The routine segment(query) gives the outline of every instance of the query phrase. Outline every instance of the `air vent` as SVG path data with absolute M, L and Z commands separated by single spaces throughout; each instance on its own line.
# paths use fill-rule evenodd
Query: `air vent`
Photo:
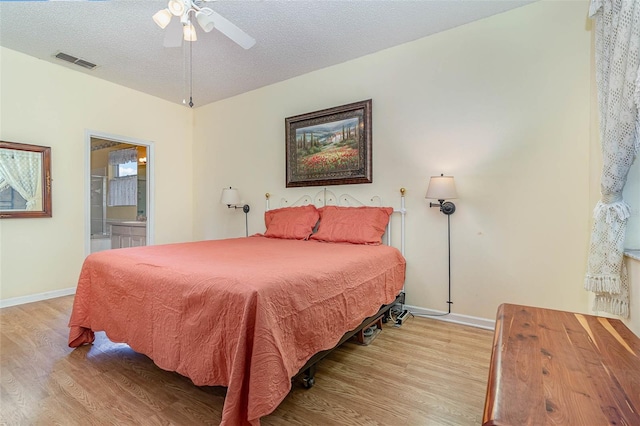
M 92 69 L 96 67 L 96 65 L 87 61 L 81 59 L 77 59 L 79 60 L 75 61 L 75 64 L 88 69 Z
M 62 52 L 58 52 L 55 56 L 57 58 L 65 61 L 82 67 L 91 70 L 96 67 L 96 65 L 92 63 L 87 61 Z
M 64 60 L 68 62 L 74 63 L 78 58 L 72 56 L 61 52 L 59 52 L 54 56 L 60 59 Z

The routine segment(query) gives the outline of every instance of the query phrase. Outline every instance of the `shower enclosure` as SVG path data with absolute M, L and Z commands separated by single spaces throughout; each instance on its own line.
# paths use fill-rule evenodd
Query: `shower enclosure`
M 91 175 L 91 199 L 90 203 L 91 231 L 91 235 L 93 238 L 103 236 L 108 236 L 107 224 L 106 223 L 107 193 L 107 177 L 103 176 Z

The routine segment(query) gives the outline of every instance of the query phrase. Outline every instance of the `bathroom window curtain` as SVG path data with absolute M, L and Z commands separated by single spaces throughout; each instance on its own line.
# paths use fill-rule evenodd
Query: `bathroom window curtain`
M 115 166 L 128 163 L 137 161 L 137 148 L 130 148 L 128 149 L 115 150 L 109 152 L 109 165 Z
M 640 102 L 640 0 L 592 0 L 590 7 L 590 17 L 595 20 L 595 44 L 596 76 L 603 161 L 601 181 L 601 198 L 594 210 L 594 221 L 591 238 L 585 286 L 587 290 L 595 292 L 594 310 L 607 312 L 623 317 L 629 317 L 629 284 L 623 259 L 626 224 L 631 210 L 622 195 L 629 171 L 637 155 L 640 143 L 640 118 L 637 113 Z
M 109 206 L 128 206 L 137 205 L 137 175 L 121 177 L 117 176 L 109 180 Z M 109 166 L 115 166 L 118 171 L 119 164 L 137 163 L 137 148 L 117 150 L 109 152 Z
M 36 152 L 2 149 L 0 149 L 0 190 L 6 186 L 10 186 L 22 196 L 26 201 L 26 210 L 31 211 L 41 208 L 42 202 L 42 196 L 40 190 L 40 184 L 42 177 L 42 155 Z

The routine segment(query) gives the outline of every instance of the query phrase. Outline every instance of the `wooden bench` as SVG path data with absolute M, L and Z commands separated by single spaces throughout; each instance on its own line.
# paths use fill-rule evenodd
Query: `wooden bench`
M 498 310 L 482 425 L 640 425 L 640 340 L 621 321 L 607 318 L 503 303 Z

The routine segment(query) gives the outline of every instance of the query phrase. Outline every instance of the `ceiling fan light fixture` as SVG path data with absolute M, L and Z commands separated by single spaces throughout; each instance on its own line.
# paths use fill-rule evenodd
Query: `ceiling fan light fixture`
M 191 23 L 189 20 L 189 22 L 183 25 L 183 36 L 185 41 L 189 41 L 192 42 L 197 40 L 197 37 L 195 29 Z
M 213 20 L 212 14 L 212 10 L 208 8 L 201 8 L 195 15 L 198 22 L 201 28 L 207 33 L 213 30 L 215 26 Z
M 175 16 L 181 16 L 184 14 L 185 10 L 185 5 L 183 1 L 181 0 L 169 0 L 168 5 L 168 10 Z
M 153 17 L 154 22 L 162 29 L 166 28 L 170 21 L 172 17 L 172 15 L 169 9 L 163 9 L 154 14 Z
M 192 42 L 197 40 L 197 36 L 192 19 L 195 18 L 202 30 L 208 33 L 215 29 L 240 46 L 245 49 L 249 49 L 256 44 L 256 40 L 250 36 L 237 26 L 209 7 L 202 7 L 207 2 L 212 2 L 217 0 L 168 0 L 168 7 L 156 13 L 153 17 L 154 21 L 162 28 L 166 28 L 165 40 L 163 44 L 166 47 L 178 47 L 183 44 L 180 38 L 180 28 L 177 24 L 172 26 L 172 15 L 178 16 L 183 30 L 183 40 Z

